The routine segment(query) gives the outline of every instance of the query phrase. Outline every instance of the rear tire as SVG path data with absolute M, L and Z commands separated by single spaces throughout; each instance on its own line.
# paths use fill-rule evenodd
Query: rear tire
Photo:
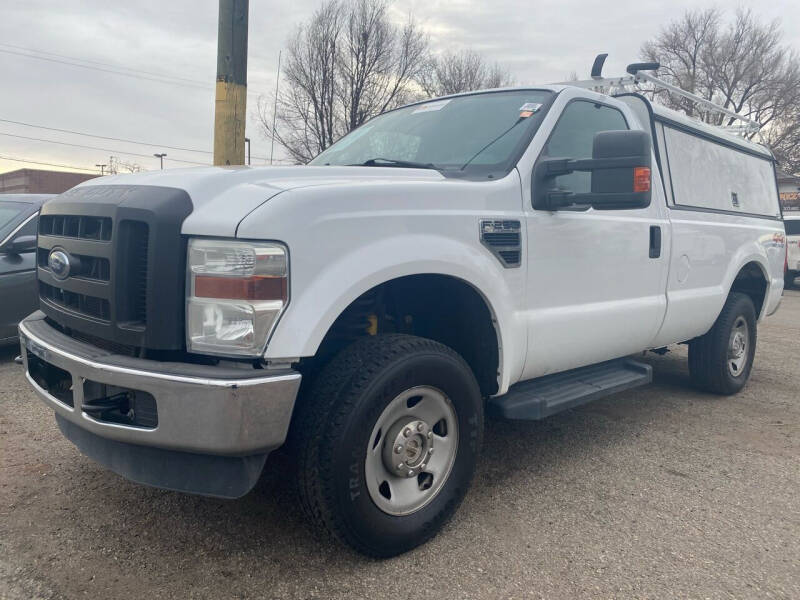
M 483 426 L 483 400 L 472 370 L 456 352 L 432 340 L 404 335 L 386 335 L 363 338 L 339 353 L 321 372 L 301 399 L 291 433 L 298 463 L 300 501 L 307 515 L 341 541 L 364 554 L 377 557 L 391 557 L 410 550 L 432 538 L 457 509 L 472 479 L 482 438 Z
M 732 395 L 741 390 L 747 382 L 751 371 L 756 348 L 757 337 L 755 308 L 752 299 L 744 293 L 731 292 L 718 318 L 710 331 L 689 343 L 689 368 L 692 379 L 701 390 L 723 395 Z

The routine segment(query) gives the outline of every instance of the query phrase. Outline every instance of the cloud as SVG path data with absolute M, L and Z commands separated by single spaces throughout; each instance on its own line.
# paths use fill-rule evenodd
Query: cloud
M 201 83 L 178 82 L 171 84 L 96 70 L 76 67 L 0 52 L 0 77 L 5 84 L 0 100 L 0 118 L 110 136 L 211 151 L 213 142 L 213 86 L 216 64 L 217 1 L 213 0 L 177 0 L 110 4 L 105 0 L 30 1 L 5 3 L 0 24 L 0 43 L 151 72 L 177 76 Z M 626 64 L 636 60 L 641 42 L 655 34 L 661 26 L 687 8 L 697 8 L 696 1 L 641 0 L 615 3 L 580 0 L 539 0 L 530 3 L 508 0 L 397 0 L 392 6 L 392 15 L 400 22 L 410 13 L 425 27 L 436 50 L 475 49 L 508 67 L 520 83 L 560 81 L 574 71 L 585 77 L 596 52 L 610 52 L 606 73 L 622 73 Z M 274 91 L 278 55 L 291 31 L 318 6 L 317 0 L 269 1 L 250 1 L 249 33 L 248 112 L 253 114 L 258 94 L 269 98 Z M 0 136 L 0 154 L 84 167 L 107 161 L 109 153 Z M 147 155 L 164 150 L 159 145 L 143 146 L 56 133 L 0 122 L 0 132 L 115 149 L 126 160 L 138 161 L 147 168 L 157 168 L 156 158 L 126 157 L 122 151 Z M 781 19 L 787 41 L 800 48 L 800 4 L 794 0 L 779 0 L 766 7 L 755 0 L 718 0 L 715 5 L 733 10 L 741 4 L 755 8 L 765 19 Z M 252 117 L 247 124 L 254 156 L 266 156 L 270 142 L 262 138 Z M 179 166 L 172 159 L 210 161 L 209 155 L 167 149 L 166 166 Z M 0 160 L 0 172 L 26 165 Z

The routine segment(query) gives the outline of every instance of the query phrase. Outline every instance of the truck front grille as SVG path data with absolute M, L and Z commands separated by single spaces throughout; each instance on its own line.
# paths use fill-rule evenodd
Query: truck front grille
M 90 336 L 98 347 L 101 339 L 115 347 L 131 349 L 138 355 L 144 355 L 143 351 L 180 351 L 184 350 L 185 271 L 186 241 L 181 235 L 181 225 L 192 209 L 191 200 L 185 191 L 173 188 L 133 185 L 88 185 L 77 187 L 47 202 L 41 209 L 36 260 L 41 310 L 70 336 Z
M 146 325 L 147 275 L 149 229 L 147 223 L 124 220 L 114 226 L 110 218 L 81 218 L 70 216 L 48 215 L 44 231 L 40 229 L 37 256 L 41 300 L 81 316 L 143 330 Z M 52 272 L 48 263 L 50 254 L 54 249 L 68 253 L 71 264 L 69 275 L 66 279 L 59 279 Z M 43 232 L 51 230 L 52 223 L 60 231 L 76 235 L 52 235 Z M 88 239 L 86 235 L 104 236 L 113 229 L 116 234 L 108 239 Z M 112 310 L 112 299 L 117 299 Z
M 130 316 L 135 321 L 146 323 L 147 281 L 148 268 L 147 268 L 149 233 L 146 223 L 128 222 L 125 224 L 130 227 L 130 234 L 128 238 L 128 262 L 130 266 L 129 284 L 131 301 Z
M 80 269 L 72 275 L 74 276 L 101 281 L 110 281 L 110 261 L 106 258 L 76 254 L 75 256 L 79 261 Z M 48 249 L 38 248 L 38 266 L 47 269 L 49 253 Z
M 112 232 L 112 218 L 102 217 L 71 215 L 43 215 L 39 221 L 39 234 L 80 239 L 110 241 Z
M 110 305 L 108 300 L 66 290 L 58 287 L 52 286 L 40 281 L 40 298 L 50 302 L 58 306 L 84 316 L 97 319 L 108 322 L 110 318 Z

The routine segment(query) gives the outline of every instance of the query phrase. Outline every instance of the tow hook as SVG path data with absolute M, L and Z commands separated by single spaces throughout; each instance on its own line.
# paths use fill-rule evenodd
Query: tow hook
M 23 359 L 21 355 L 19 355 L 14 358 L 14 362 L 19 365 L 22 365 L 23 363 Z
M 83 402 L 80 409 L 91 416 L 102 419 L 107 412 L 116 411 L 133 420 L 133 411 L 128 407 L 129 397 L 128 392 L 124 392 L 105 397 Z

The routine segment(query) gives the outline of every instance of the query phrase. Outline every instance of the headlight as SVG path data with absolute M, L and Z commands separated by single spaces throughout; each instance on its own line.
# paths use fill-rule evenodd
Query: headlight
M 270 332 L 288 301 L 288 260 L 286 248 L 279 244 L 192 238 L 188 243 L 187 330 L 187 345 L 190 352 L 230 356 L 258 356 L 264 351 Z

